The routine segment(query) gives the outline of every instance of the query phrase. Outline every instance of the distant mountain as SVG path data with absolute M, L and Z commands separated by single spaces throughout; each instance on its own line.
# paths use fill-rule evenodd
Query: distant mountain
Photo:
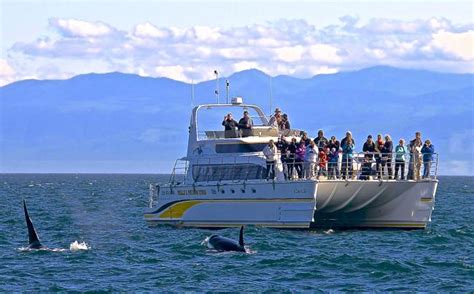
M 0 172 L 143 172 L 168 173 L 175 159 L 184 155 L 186 151 L 192 88 L 189 84 L 165 78 L 152 78 L 120 73 L 80 75 L 67 80 L 26 80 L 13 83 L 0 88 L 1 131 Z M 422 131 L 424 138 L 430 138 L 441 156 L 440 172 L 444 174 L 474 174 L 474 151 L 472 140 L 474 133 L 474 74 L 452 74 L 378 66 L 357 71 L 315 76 L 307 79 L 284 76 L 272 77 L 256 69 L 235 73 L 227 78 L 230 82 L 230 96 L 243 96 L 245 102 L 260 105 L 270 114 L 270 93 L 272 93 L 272 108 L 279 107 L 289 115 L 293 127 L 307 130 L 311 135 L 315 135 L 318 129 L 324 129 L 329 137 L 333 134 L 340 138 L 349 129 L 354 133 L 357 143 L 356 149 L 360 149 L 367 134 L 390 133 L 395 140 L 401 137 L 410 140 L 416 130 Z M 217 102 L 214 93 L 216 82 L 212 80 L 195 84 L 195 104 Z M 225 78 L 220 78 L 220 102 L 226 101 Z

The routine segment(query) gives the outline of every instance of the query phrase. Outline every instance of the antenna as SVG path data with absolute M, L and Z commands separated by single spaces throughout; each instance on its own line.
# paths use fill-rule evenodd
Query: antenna
M 227 79 L 226 81 L 226 103 L 229 104 L 229 93 L 230 83 Z
M 219 74 L 217 70 L 214 70 L 214 73 L 216 77 L 216 86 L 215 93 L 217 101 L 217 104 L 219 104 Z
M 192 107 L 194 107 L 195 96 L 194 81 L 192 78 L 191 90 L 192 98 L 191 96 L 192 100 Z
M 272 84 L 272 80 L 273 78 L 274 77 L 270 76 L 270 110 L 269 112 L 271 116 L 272 110 L 273 94 Z

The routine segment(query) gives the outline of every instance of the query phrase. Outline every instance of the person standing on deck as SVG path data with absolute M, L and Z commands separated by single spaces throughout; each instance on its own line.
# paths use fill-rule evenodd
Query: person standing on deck
M 318 152 L 314 142 L 310 140 L 310 144 L 306 147 L 305 154 L 305 176 L 308 180 L 309 179 L 313 178 L 315 175 L 317 158 L 317 154 Z
M 224 119 L 222 123 L 225 129 L 224 132 L 225 138 L 235 138 L 237 137 L 237 133 L 236 133 L 238 125 L 237 121 L 234 120 L 231 113 L 228 113 L 224 118 Z
M 379 133 L 377 136 L 377 139 L 375 143 L 375 152 L 376 152 L 375 156 L 376 164 L 376 168 L 377 178 L 380 179 L 381 179 L 381 173 L 382 175 L 381 166 L 382 159 L 381 152 L 383 148 L 384 144 L 381 133 L 380 135 Z
M 292 137 L 291 141 L 287 148 L 288 155 L 287 159 L 288 175 L 288 179 L 293 179 L 293 175 L 295 168 L 296 154 L 297 146 L 297 142 L 296 138 Z
M 243 113 L 243 117 L 239 120 L 238 127 L 239 131 L 243 132 L 242 133 L 242 137 L 247 137 L 252 135 L 252 130 L 253 122 L 249 115 L 248 111 L 244 111 Z
M 303 165 L 306 152 L 306 146 L 303 140 L 299 140 L 301 141 L 295 146 L 297 146 L 296 150 L 295 167 L 296 170 L 300 179 L 303 178 Z
M 300 142 L 303 142 L 305 147 L 309 145 L 311 140 L 312 139 L 309 139 L 306 132 L 304 131 L 303 130 L 301 137 Z
M 424 167 L 423 178 L 428 178 L 430 177 L 430 173 L 431 163 L 433 160 L 433 155 L 435 151 L 434 146 L 432 145 L 430 140 L 426 140 L 424 145 L 421 150 L 421 151 L 423 155 L 423 161 Z
M 387 134 L 385 137 L 385 142 L 383 146 L 381 151 L 382 155 L 381 166 L 381 174 L 383 178 L 385 166 L 386 164 L 387 166 L 388 179 L 392 179 L 392 161 L 393 143 L 391 137 Z
M 413 163 L 413 179 L 417 181 L 420 180 L 420 175 L 421 167 L 423 160 L 422 151 L 421 153 L 422 148 L 422 144 L 421 140 L 417 140 L 414 142 Z
M 422 144 L 421 136 L 421 132 L 417 131 L 415 135 L 415 139 L 411 140 L 409 146 L 410 155 L 407 178 L 410 180 L 415 178 L 414 174 L 415 162 L 415 150 L 418 145 L 421 146 Z
M 346 134 L 346 136 L 341 142 L 342 152 L 343 150 L 342 161 L 341 169 L 342 171 L 343 179 L 351 179 L 353 174 L 353 151 L 355 146 L 355 142 L 353 138 L 352 137 L 352 133 L 348 131 Z
M 275 166 L 278 152 L 273 140 L 270 140 L 263 150 L 263 154 L 265 155 L 266 161 L 266 178 L 267 180 L 271 179 L 274 180 L 275 178 Z
M 374 153 L 376 149 L 375 143 L 372 138 L 372 135 L 368 135 L 367 140 L 364 144 L 363 147 L 364 157 L 364 161 L 362 165 L 362 172 L 360 178 L 360 179 L 365 180 L 369 180 L 372 173 L 372 163 L 374 155 Z
M 325 148 L 328 143 L 328 142 L 327 138 L 324 137 L 324 133 L 323 130 L 319 130 L 318 132 L 318 136 L 314 139 L 314 142 L 318 148 L 319 151 L 321 151 Z
M 339 154 L 339 150 L 333 147 L 330 151 L 329 154 L 328 158 L 329 158 L 328 166 L 329 172 L 329 179 L 338 179 L 339 177 L 339 170 L 338 166 Z
M 328 155 L 329 151 L 327 147 L 325 147 L 325 148 L 320 151 L 319 150 L 318 159 L 318 163 L 319 169 L 317 177 L 318 181 L 320 177 L 322 175 L 324 175 L 326 178 L 328 175 L 327 171 Z
M 268 125 L 277 128 L 279 128 L 282 120 L 281 110 L 278 108 L 276 108 L 274 114 L 270 119 Z
M 405 165 L 407 149 L 404 145 L 405 143 L 404 139 L 400 139 L 399 141 L 399 145 L 396 146 L 395 151 L 396 155 L 395 162 L 395 180 L 398 180 L 398 171 L 400 168 L 401 172 L 401 175 L 400 180 L 405 180 Z
M 276 144 L 278 150 L 281 156 L 281 161 L 282 163 L 284 176 L 285 180 L 287 180 L 291 177 L 289 177 L 288 164 L 289 153 L 288 148 L 289 145 L 285 139 L 283 135 L 281 135 L 278 140 Z

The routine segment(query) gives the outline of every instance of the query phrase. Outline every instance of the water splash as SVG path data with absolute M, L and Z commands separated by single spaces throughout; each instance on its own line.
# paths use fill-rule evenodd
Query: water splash
M 88 250 L 92 249 L 91 248 L 86 242 L 81 242 L 80 244 L 77 240 L 73 242 L 72 242 L 69 247 L 70 251 Z

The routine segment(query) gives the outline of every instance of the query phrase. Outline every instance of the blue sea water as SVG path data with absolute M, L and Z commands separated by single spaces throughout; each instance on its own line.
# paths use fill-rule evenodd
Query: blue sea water
M 200 243 L 215 231 L 200 229 L 177 229 L 170 227 L 148 227 L 143 218 L 143 211 L 147 204 L 149 182 L 166 181 L 167 176 L 153 175 L 38 174 L 24 175 L 2 174 L 0 180 L 0 292 L 25 291 L 197 291 L 270 292 L 297 291 L 453 291 L 474 292 L 474 177 L 441 177 L 432 222 L 426 230 L 406 231 L 402 230 L 292 231 L 250 227 L 246 229 L 245 240 L 251 250 L 251 254 L 233 253 L 215 253 Z M 21 251 L 27 244 L 27 235 L 21 200 L 26 198 L 31 217 L 45 246 L 62 250 L 52 251 Z M 89 250 L 68 251 L 71 243 L 75 240 L 88 243 Z M 220 235 L 238 239 L 238 228 L 219 230 Z

